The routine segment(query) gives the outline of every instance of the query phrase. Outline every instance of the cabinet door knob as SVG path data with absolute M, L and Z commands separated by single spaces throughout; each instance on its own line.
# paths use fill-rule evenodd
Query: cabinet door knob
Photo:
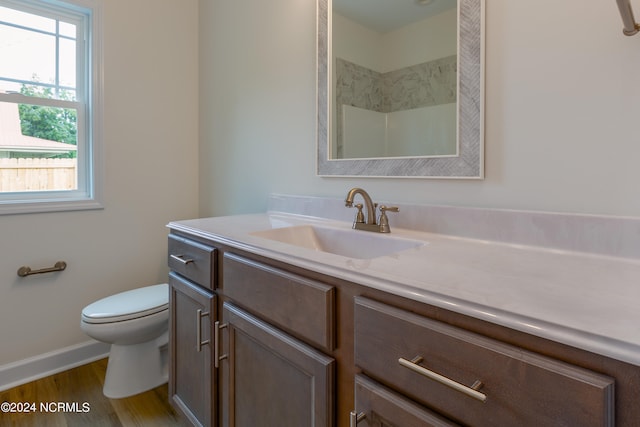
M 403 358 L 398 359 L 398 364 L 446 386 L 461 392 L 471 397 L 484 403 L 487 399 L 486 395 L 478 391 L 482 386 L 482 382 L 478 380 L 470 387 L 455 381 L 430 370 L 419 365 L 418 364 L 424 359 L 419 356 L 411 360 Z

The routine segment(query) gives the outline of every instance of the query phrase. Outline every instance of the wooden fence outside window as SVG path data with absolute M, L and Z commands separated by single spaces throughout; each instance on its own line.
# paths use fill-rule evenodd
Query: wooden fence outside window
M 38 158 L 18 159 L 0 158 L 0 192 L 41 191 L 66 190 L 73 190 L 77 189 L 77 174 L 76 169 L 77 159 L 58 159 Z

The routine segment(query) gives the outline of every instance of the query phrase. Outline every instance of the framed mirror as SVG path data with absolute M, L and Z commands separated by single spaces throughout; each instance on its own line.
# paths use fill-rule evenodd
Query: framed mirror
M 484 178 L 484 57 L 484 0 L 318 0 L 317 35 L 318 51 L 317 92 L 317 173 L 321 176 L 453 178 L 478 179 Z

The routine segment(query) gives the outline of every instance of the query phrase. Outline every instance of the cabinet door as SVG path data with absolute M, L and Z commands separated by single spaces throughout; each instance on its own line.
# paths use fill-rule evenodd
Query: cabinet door
M 359 419 L 355 424 L 359 427 L 454 427 L 456 424 L 411 401 L 405 397 L 387 388 L 363 375 L 355 375 L 355 399 L 356 409 L 355 413 Z
M 221 356 L 222 396 L 221 406 L 223 425 L 234 427 L 296 427 L 313 426 L 318 427 L 334 425 L 334 360 L 231 304 L 225 302 L 223 309 L 223 319 L 228 332 L 223 338 L 227 354 Z
M 171 288 L 170 297 L 170 366 L 169 393 L 171 404 L 195 426 L 211 426 L 216 424 L 216 370 L 212 368 L 213 321 L 216 317 L 216 299 L 215 295 L 172 272 L 168 277 Z

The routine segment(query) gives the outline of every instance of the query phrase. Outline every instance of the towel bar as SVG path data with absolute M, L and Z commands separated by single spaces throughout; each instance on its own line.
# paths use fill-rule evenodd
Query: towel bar
M 27 266 L 23 266 L 18 269 L 17 275 L 21 277 L 25 277 L 30 275 L 46 273 L 53 272 L 61 271 L 65 270 L 67 266 L 66 262 L 62 261 L 57 261 L 53 267 L 45 268 L 37 270 L 31 270 L 31 268 Z

